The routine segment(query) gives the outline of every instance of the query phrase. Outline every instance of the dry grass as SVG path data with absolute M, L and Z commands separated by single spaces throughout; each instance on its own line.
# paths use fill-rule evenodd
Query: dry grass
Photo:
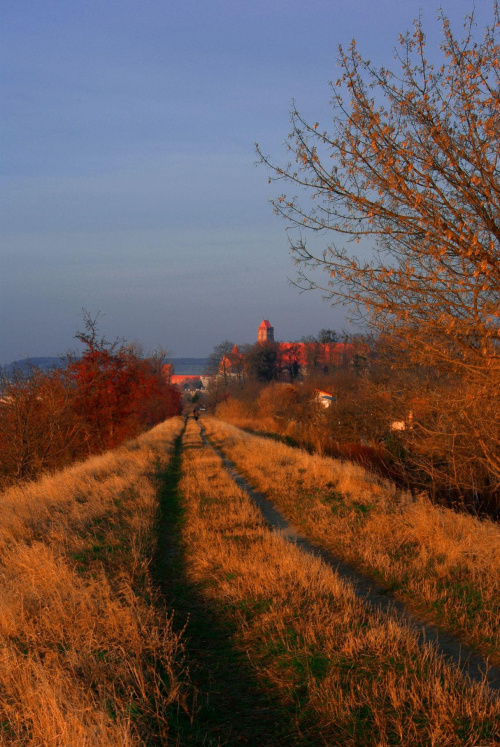
M 311 538 L 374 577 L 412 608 L 462 638 L 496 663 L 500 662 L 500 533 L 496 524 L 433 505 L 423 497 L 416 500 L 396 490 L 394 486 L 354 464 L 312 455 L 276 442 L 251 435 L 218 420 L 205 418 L 206 431 L 258 488 L 273 498 L 291 520 Z
M 246 652 L 261 681 L 277 693 L 290 715 L 290 733 L 287 744 L 322 744 L 358 747 L 362 745 L 411 745 L 468 746 L 493 743 L 494 718 L 500 716 L 499 706 L 491 704 L 483 687 L 466 683 L 456 671 L 442 662 L 430 646 L 420 649 L 414 634 L 396 619 L 368 609 L 336 574 L 315 557 L 306 554 L 266 527 L 257 509 L 227 475 L 214 451 L 202 446 L 196 425 L 188 424 L 182 483 L 186 514 L 184 528 L 188 577 L 223 615 L 229 615 L 237 628 L 238 643 Z M 224 435 L 224 446 L 227 441 L 226 428 L 212 421 L 210 430 Z
M 11 488 L 0 495 L 0 572 L 2 577 L 0 611 L 0 744 L 114 747 L 148 743 L 154 732 L 167 744 L 168 732 L 166 709 L 170 703 L 181 702 L 185 694 L 181 644 L 168 619 L 150 602 L 154 598 L 149 577 L 147 557 L 151 554 L 157 505 L 154 472 L 156 459 L 166 463 L 171 444 L 183 425 L 179 418 L 164 423 L 131 443 L 33 483 Z

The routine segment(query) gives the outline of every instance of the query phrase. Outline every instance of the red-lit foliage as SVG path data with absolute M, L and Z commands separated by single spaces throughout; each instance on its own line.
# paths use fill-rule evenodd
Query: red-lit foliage
M 21 479 L 32 479 L 42 472 L 60 468 L 79 458 L 115 447 L 125 439 L 132 438 L 144 430 L 181 412 L 181 393 L 163 376 L 161 362 L 158 358 L 144 359 L 130 346 L 118 346 L 96 341 L 94 333 L 80 337 L 86 346 L 80 359 L 70 360 L 64 368 L 46 373 L 35 368 L 27 375 L 3 376 L 0 395 L 0 486 Z
M 74 459 L 81 452 L 83 443 L 81 424 L 73 409 L 73 393 L 67 385 L 66 372 L 58 371 L 47 373 L 35 369 L 26 377 L 17 372 L 13 377 L 3 380 L 0 403 L 0 483 L 14 480 L 31 478 L 42 470 L 55 468 Z
M 131 349 L 124 347 L 115 352 L 110 349 L 98 349 L 90 346 L 82 357 L 71 365 L 71 374 L 75 395 L 75 411 L 83 421 L 87 439 L 92 451 L 113 448 L 125 439 L 135 437 L 140 431 L 181 412 L 180 393 L 166 381 L 152 361 L 139 358 Z

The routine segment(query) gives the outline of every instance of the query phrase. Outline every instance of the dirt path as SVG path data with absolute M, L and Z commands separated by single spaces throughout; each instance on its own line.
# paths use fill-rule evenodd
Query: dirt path
M 474 681 L 481 682 L 485 676 L 489 687 L 496 694 L 500 693 L 500 669 L 496 667 L 489 667 L 483 659 L 458 639 L 419 619 L 407 610 L 404 604 L 392 596 L 354 568 L 323 548 L 311 542 L 291 525 L 282 513 L 268 497 L 254 489 L 250 484 L 238 471 L 235 464 L 227 458 L 223 451 L 213 445 L 207 437 L 202 424 L 199 424 L 203 443 L 213 449 L 221 458 L 226 469 L 234 481 L 252 500 L 259 509 L 271 528 L 280 532 L 281 536 L 304 551 L 319 557 L 343 579 L 349 583 L 358 597 L 367 604 L 388 614 L 395 614 L 417 632 L 420 643 L 432 642 L 438 651 L 450 662 L 456 666 Z
M 290 724 L 282 707 L 258 682 L 245 654 L 234 645 L 235 632 L 229 621 L 221 618 L 220 613 L 210 605 L 200 588 L 190 580 L 186 572 L 185 547 L 182 530 L 184 521 L 183 497 L 179 485 L 182 475 L 183 452 L 192 447 L 183 443 L 184 429 L 175 443 L 172 457 L 166 470 L 158 475 L 160 487 L 159 494 L 160 512 L 157 529 L 157 549 L 153 564 L 156 581 L 169 608 L 175 610 L 173 620 L 175 630 L 182 631 L 190 677 L 196 692 L 194 700 L 184 711 L 180 710 L 173 715 L 171 726 L 176 736 L 176 745 L 202 745 L 206 747 L 221 747 L 225 745 L 249 745 L 261 747 L 284 747 L 291 744 L 297 747 L 306 747 L 296 734 L 290 734 Z

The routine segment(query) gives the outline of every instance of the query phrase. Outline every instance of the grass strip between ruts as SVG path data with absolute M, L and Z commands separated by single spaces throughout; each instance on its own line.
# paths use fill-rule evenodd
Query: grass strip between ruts
M 233 621 L 203 594 L 204 582 L 190 579 L 186 565 L 186 500 L 181 489 L 183 463 L 186 467 L 185 452 L 199 448 L 199 444 L 189 444 L 183 449 L 183 432 L 175 441 L 171 461 L 158 474 L 160 484 L 157 550 L 154 560 L 154 576 L 169 607 L 175 609 L 174 626 L 177 631 L 182 632 L 191 681 L 198 692 L 194 711 L 178 709 L 171 712 L 171 727 L 180 745 L 195 744 L 210 746 L 232 744 L 265 745 L 290 745 L 290 727 L 286 712 L 269 691 L 262 690 L 244 652 L 234 644 L 236 629 Z M 293 744 L 306 746 L 307 742 L 294 741 Z

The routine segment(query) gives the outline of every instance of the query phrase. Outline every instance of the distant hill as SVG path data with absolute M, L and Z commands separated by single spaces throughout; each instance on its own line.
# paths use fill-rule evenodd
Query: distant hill
M 46 371 L 58 368 L 62 368 L 65 364 L 65 360 L 58 357 L 35 357 L 31 358 L 27 358 L 15 361 L 5 366 L 6 373 L 11 373 L 16 370 L 18 370 L 25 374 L 29 373 L 30 369 L 33 367 Z
M 16 369 L 25 374 L 29 373 L 30 367 L 35 367 L 45 371 L 63 367 L 65 364 L 65 360 L 58 357 L 35 357 L 31 358 L 26 358 L 13 362 L 4 367 L 8 374 L 12 373 Z M 199 375 L 203 373 L 207 364 L 207 358 L 171 358 L 167 361 L 173 364 L 175 373 L 179 375 Z
M 175 375 L 200 375 L 204 373 L 207 365 L 208 359 L 206 358 L 172 358 L 167 361 L 173 364 Z

